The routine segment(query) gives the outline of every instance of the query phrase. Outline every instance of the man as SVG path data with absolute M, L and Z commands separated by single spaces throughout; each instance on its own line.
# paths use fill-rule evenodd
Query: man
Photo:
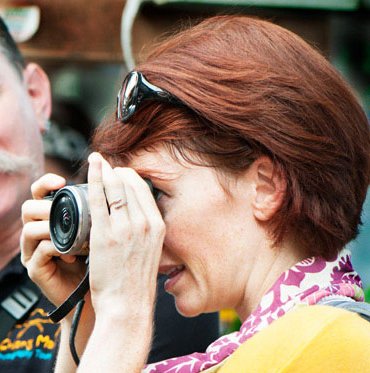
M 0 20 L 0 183 L 0 298 L 1 305 L 0 310 L 0 372 L 51 372 L 56 350 L 56 342 L 60 327 L 52 323 L 46 315 L 52 307 L 29 282 L 26 271 L 20 262 L 19 251 L 19 240 L 22 226 L 21 215 L 21 204 L 30 197 L 30 185 L 43 171 L 43 151 L 41 134 L 45 129 L 51 110 L 51 100 L 49 80 L 43 70 L 34 63 L 26 64 L 9 34 L 2 20 Z M 24 309 L 19 314 L 19 308 Z
M 0 20 L 0 200 L 0 372 L 34 373 L 51 372 L 53 368 L 60 326 L 52 323 L 47 315 L 53 308 L 28 279 L 26 271 L 20 263 L 19 250 L 19 241 L 22 227 L 21 216 L 21 204 L 30 197 L 30 187 L 33 181 L 44 172 L 43 148 L 41 135 L 46 129 L 51 110 L 51 98 L 49 81 L 43 70 L 37 65 L 32 63 L 26 64 L 2 20 Z M 216 314 L 205 315 L 192 319 L 183 318 L 176 312 L 173 298 L 163 291 L 163 279 L 159 279 L 159 288 L 156 312 L 156 329 L 153 348 L 149 358 L 150 362 L 202 350 L 218 336 L 218 319 Z M 13 315 L 19 306 L 29 306 L 30 310 L 23 315 Z

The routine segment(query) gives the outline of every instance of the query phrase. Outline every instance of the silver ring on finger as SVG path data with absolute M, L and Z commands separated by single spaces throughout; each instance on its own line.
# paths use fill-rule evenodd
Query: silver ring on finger
M 117 198 L 119 199 L 116 199 L 109 204 L 109 208 L 112 209 L 112 208 L 117 210 L 120 209 L 128 204 L 127 200 L 123 200 L 122 198 Z

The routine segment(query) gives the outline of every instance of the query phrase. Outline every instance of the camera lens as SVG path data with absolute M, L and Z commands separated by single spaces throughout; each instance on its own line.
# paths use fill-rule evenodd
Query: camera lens
M 64 254 L 81 255 L 88 255 L 89 234 L 91 225 L 91 220 L 87 194 L 88 190 L 87 184 L 78 184 L 80 185 L 67 186 L 57 191 L 52 200 L 49 222 L 51 239 L 57 251 Z
M 62 215 L 61 228 L 64 233 L 68 233 L 71 227 L 71 217 L 70 212 L 67 208 L 63 208 Z
M 75 241 L 78 229 L 78 223 L 79 225 L 77 205 L 74 195 L 68 190 L 64 190 L 62 194 L 56 195 L 53 204 L 53 212 L 50 218 L 50 222 L 52 229 L 51 233 L 54 243 L 59 251 L 64 252 L 68 250 L 70 245 Z

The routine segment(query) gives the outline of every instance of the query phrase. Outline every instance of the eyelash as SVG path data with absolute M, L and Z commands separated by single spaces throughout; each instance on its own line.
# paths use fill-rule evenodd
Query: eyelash
M 165 193 L 161 190 L 153 186 L 153 193 L 152 191 L 155 201 L 157 202 L 161 199 L 164 194 L 165 196 Z

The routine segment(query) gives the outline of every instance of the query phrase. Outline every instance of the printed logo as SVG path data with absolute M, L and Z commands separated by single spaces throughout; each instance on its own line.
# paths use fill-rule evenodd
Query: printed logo
M 0 342 L 0 361 L 20 359 L 29 359 L 34 358 L 42 360 L 51 360 L 53 357 L 57 339 L 58 339 L 60 332 L 60 325 L 56 325 L 49 319 L 45 310 L 38 308 L 31 313 L 29 318 L 24 323 L 16 325 L 14 329 L 9 333 L 8 337 Z

